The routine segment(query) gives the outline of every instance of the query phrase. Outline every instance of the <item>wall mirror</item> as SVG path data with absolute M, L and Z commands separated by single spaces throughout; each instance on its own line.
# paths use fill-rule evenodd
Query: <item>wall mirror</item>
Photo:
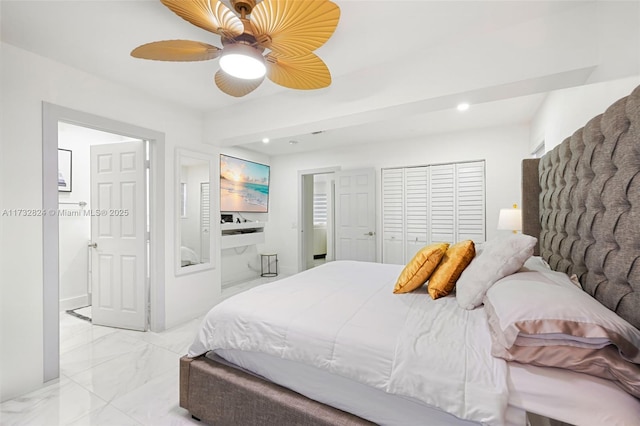
M 176 187 L 175 194 L 176 246 L 175 255 L 176 275 L 180 275 L 214 268 L 213 243 L 212 232 L 211 213 L 214 206 L 212 194 L 213 189 L 212 180 L 214 173 L 213 154 L 207 154 L 182 149 L 178 149 L 176 155 Z

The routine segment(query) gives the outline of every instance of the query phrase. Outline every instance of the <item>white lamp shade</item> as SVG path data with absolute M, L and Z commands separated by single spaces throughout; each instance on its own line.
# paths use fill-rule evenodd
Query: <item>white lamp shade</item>
M 266 72 L 266 67 L 264 57 L 254 48 L 250 46 L 238 43 L 225 46 L 220 61 L 220 67 L 228 74 L 234 77 L 242 79 L 257 79 L 263 77 Z
M 522 231 L 522 219 L 521 210 L 513 208 L 511 209 L 501 209 L 498 222 L 498 229 L 501 230 Z

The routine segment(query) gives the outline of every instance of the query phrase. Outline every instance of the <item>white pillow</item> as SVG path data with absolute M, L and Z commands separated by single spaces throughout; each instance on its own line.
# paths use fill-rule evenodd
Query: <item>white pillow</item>
M 551 267 L 542 257 L 538 256 L 531 256 L 529 259 L 528 258 L 518 272 L 526 272 L 537 271 L 544 272 L 551 271 Z
M 585 292 L 575 286 L 567 275 L 559 272 L 524 272 L 512 275 L 501 280 L 487 292 L 484 301 L 489 324 L 494 334 L 495 339 L 494 343 L 508 349 L 514 345 L 523 346 L 544 346 L 549 343 L 591 348 L 602 348 L 604 343 L 615 345 L 626 360 L 640 364 L 640 331 Z
M 539 366 L 568 369 L 614 381 L 631 395 L 640 398 L 640 331 L 573 284 L 567 275 L 551 271 L 545 272 L 535 271 L 517 273 L 504 278 L 488 290 L 484 301 L 492 342 L 492 355 L 510 361 Z
M 534 247 L 537 242 L 535 237 L 522 234 L 512 234 L 495 238 L 485 243 L 482 251 L 462 273 L 456 284 L 456 297 L 459 305 L 465 309 L 473 309 L 481 305 L 486 292 L 496 281 L 519 270 L 523 265 L 533 254 Z

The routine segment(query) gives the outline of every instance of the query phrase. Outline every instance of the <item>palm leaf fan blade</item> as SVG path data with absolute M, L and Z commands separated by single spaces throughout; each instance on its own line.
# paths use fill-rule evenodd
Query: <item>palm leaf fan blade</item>
M 197 61 L 208 60 L 216 58 L 220 55 L 221 51 L 218 47 L 201 42 L 185 40 L 166 40 L 145 44 L 135 48 L 130 55 L 137 58 L 164 61 Z
M 331 75 L 327 66 L 318 56 L 311 52 L 307 52 L 304 56 L 295 57 L 293 58 L 271 53 L 267 57 L 267 75 L 270 80 L 279 85 L 293 89 L 306 90 L 318 89 L 328 87 L 331 83 Z
M 288 0 L 265 0 L 255 6 L 251 14 L 251 22 L 256 39 L 265 47 L 273 51 L 290 57 L 301 56 L 322 46 L 334 33 L 340 17 L 340 9 L 336 4 L 328 0 L 308 0 L 304 1 Z
M 260 86 L 264 79 L 264 77 L 257 79 L 248 80 L 246 79 L 240 79 L 232 76 L 220 69 L 215 75 L 214 79 L 217 86 L 221 91 L 231 96 L 238 97 L 244 96 L 250 93 Z
M 163 4 L 176 14 L 190 23 L 210 32 L 218 34 L 225 37 L 232 38 L 241 35 L 244 31 L 244 25 L 234 12 L 221 2 L 217 0 L 160 0 Z

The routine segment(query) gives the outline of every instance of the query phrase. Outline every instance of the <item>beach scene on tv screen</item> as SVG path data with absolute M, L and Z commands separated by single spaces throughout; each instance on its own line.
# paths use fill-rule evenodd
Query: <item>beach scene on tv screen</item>
M 221 155 L 220 169 L 221 173 L 220 185 L 221 197 L 220 211 L 253 212 L 267 212 L 268 208 L 269 178 L 269 166 L 232 157 Z

